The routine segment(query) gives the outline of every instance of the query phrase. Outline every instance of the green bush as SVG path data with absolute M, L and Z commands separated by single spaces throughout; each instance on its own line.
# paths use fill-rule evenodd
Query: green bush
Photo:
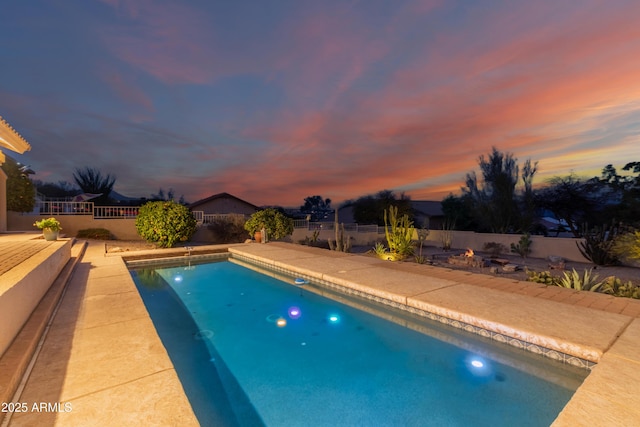
M 196 230 L 197 223 L 193 215 L 186 206 L 172 201 L 157 201 L 147 203 L 140 208 L 138 216 L 135 223 L 138 234 L 145 240 L 156 244 L 160 247 L 171 247 L 177 242 L 184 241 L 188 241 Z
M 258 231 L 265 227 L 267 233 L 266 237 L 270 240 L 277 240 L 293 233 L 294 226 L 292 219 L 287 217 L 280 212 L 272 208 L 268 208 L 254 213 L 244 225 L 244 227 L 251 237 Z
M 246 238 L 246 232 L 244 228 L 245 220 L 242 215 L 229 215 L 231 216 L 215 218 L 212 222 L 207 225 L 208 230 L 210 230 L 214 237 L 214 243 L 219 243 L 223 244 L 228 243 L 242 243 Z
M 113 238 L 110 231 L 106 229 L 102 228 L 92 228 L 86 229 L 78 230 L 76 237 L 79 238 L 89 239 L 108 240 L 112 240 Z
M 640 260 L 640 231 L 632 231 L 620 235 L 615 239 L 612 250 L 614 254 L 624 259 L 636 260 Z

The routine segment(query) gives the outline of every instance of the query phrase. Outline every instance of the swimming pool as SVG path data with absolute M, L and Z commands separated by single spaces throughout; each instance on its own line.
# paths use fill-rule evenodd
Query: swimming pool
M 274 274 L 270 277 L 232 262 L 226 261 L 198 265 L 162 266 L 132 269 L 132 274 L 158 332 L 171 358 L 201 425 L 439 425 L 549 425 L 568 401 L 588 372 L 518 350 L 415 316 L 335 293 L 308 283 L 296 286 L 292 276 Z

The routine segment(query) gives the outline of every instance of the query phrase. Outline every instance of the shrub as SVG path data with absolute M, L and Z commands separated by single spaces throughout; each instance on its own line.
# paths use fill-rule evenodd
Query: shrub
M 183 241 L 188 241 L 196 230 L 197 224 L 193 215 L 187 207 L 173 201 L 158 201 L 147 203 L 140 208 L 138 217 L 136 219 L 135 223 L 138 234 L 147 241 L 154 243 L 161 247 L 172 247 L 176 242 Z
M 605 226 L 601 228 L 595 227 L 592 231 L 585 233 L 585 237 L 583 242 L 575 242 L 579 250 L 583 256 L 594 264 L 603 266 L 610 265 L 614 265 L 618 263 L 617 255 L 613 252 L 613 247 L 617 233 L 617 228 L 613 226 L 609 228 Z
M 529 232 L 521 236 L 519 240 L 518 244 L 511 243 L 511 252 L 519 254 L 523 259 L 527 257 L 531 252 L 531 247 L 532 243 Z
M 214 239 L 214 243 L 242 243 L 246 238 L 246 232 L 244 228 L 245 220 L 242 215 L 230 215 L 228 216 L 215 218 L 212 222 L 207 225 L 207 229 L 212 232 Z
M 633 231 L 618 236 L 615 240 L 612 249 L 613 253 L 623 259 L 640 260 L 640 231 Z
M 89 239 L 108 240 L 112 240 L 113 236 L 109 230 L 102 228 L 92 228 L 86 229 L 78 230 L 76 237 L 79 238 Z
M 268 239 L 275 240 L 283 238 L 293 233 L 293 220 L 280 212 L 272 208 L 268 208 L 254 213 L 244 225 L 245 230 L 252 236 L 263 228 L 266 230 Z

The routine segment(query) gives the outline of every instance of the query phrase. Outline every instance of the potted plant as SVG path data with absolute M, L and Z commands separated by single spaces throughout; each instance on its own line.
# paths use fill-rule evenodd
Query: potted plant
M 33 225 L 37 227 L 43 231 L 43 237 L 48 241 L 52 241 L 57 240 L 59 232 L 62 228 L 60 222 L 56 219 L 54 217 L 50 217 L 39 221 L 36 221 Z
M 268 208 L 254 213 L 245 223 L 244 228 L 249 232 L 250 236 L 254 237 L 258 243 L 265 239 L 276 240 L 285 237 L 293 232 L 293 220 L 280 212 L 272 208 Z M 262 230 L 265 230 L 267 236 L 262 236 Z M 256 235 L 260 232 L 260 236 Z

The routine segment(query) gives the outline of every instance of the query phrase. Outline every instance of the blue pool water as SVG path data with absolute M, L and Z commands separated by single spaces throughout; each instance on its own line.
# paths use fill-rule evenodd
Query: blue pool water
M 318 294 L 326 291 L 307 284 L 296 286 L 292 277 L 288 282 L 264 275 L 231 262 L 226 261 L 187 266 L 132 269 L 132 274 L 161 339 L 168 351 L 198 419 L 205 426 L 514 426 L 549 426 L 586 376 L 588 372 L 487 341 L 482 338 L 394 310 L 383 309 L 368 302 L 356 301 L 337 295 L 327 298 Z

